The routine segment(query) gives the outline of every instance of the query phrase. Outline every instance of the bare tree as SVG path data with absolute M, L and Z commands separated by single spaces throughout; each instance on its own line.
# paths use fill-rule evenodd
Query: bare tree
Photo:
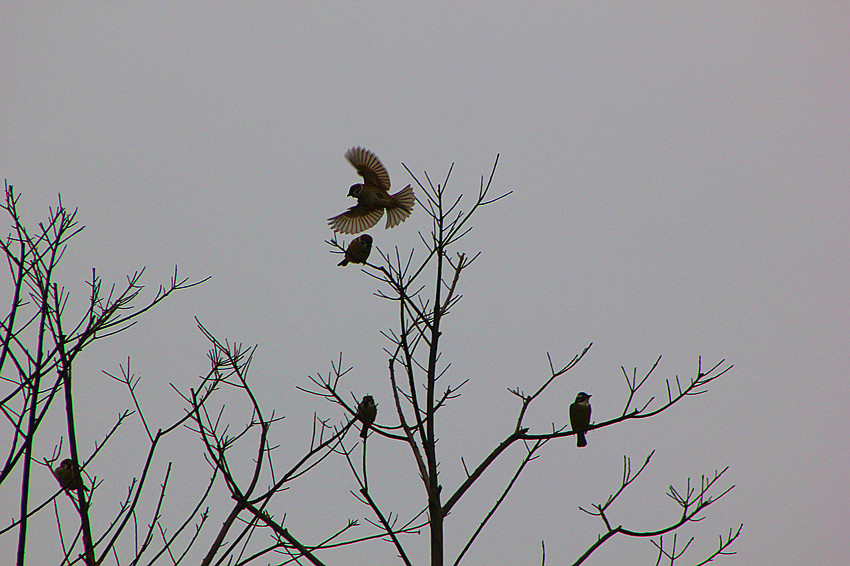
M 567 411 L 557 416 L 551 430 L 533 431 L 524 423 L 534 401 L 544 395 L 551 384 L 575 367 L 589 351 L 591 343 L 566 363 L 556 365 L 549 356 L 549 372 L 534 391 L 511 390 L 518 403 L 510 432 L 477 464 L 468 468 L 464 460 L 465 477 L 458 485 L 442 486 L 439 477 L 440 461 L 436 424 L 441 413 L 467 382 L 441 385 L 450 364 L 441 362 L 442 323 L 460 299 L 460 276 L 479 256 L 457 251 L 457 244 L 472 228 L 470 220 L 480 208 L 488 206 L 511 193 L 490 197 L 498 156 L 488 177 L 482 176 L 476 199 L 465 209 L 461 197 L 448 197 L 446 188 L 451 176 L 451 167 L 442 183 L 435 185 L 426 172 L 422 180 L 405 166 L 425 197 L 417 200 L 431 220 L 431 231 L 419 236 L 425 253 L 380 252 L 380 262 L 366 264 L 364 271 L 379 282 L 377 296 L 398 304 L 398 327 L 384 333 L 390 344 L 385 350 L 388 357 L 388 384 L 394 403 L 392 414 L 383 412 L 371 429 L 383 439 L 405 445 L 416 465 L 426 496 L 421 513 L 402 522 L 400 528 L 387 519 L 395 514 L 378 506 L 370 493 L 365 440 L 360 465 L 355 465 L 352 446 L 341 449 L 360 488 L 357 495 L 375 517 L 369 522 L 393 544 L 402 562 L 413 564 L 398 532 L 410 528 L 425 515 L 430 536 L 430 563 L 434 566 L 459 563 L 511 490 L 520 474 L 546 444 L 578 434 L 569 425 Z M 601 504 L 592 504 L 586 513 L 600 517 L 605 529 L 574 564 L 582 564 L 595 550 L 615 535 L 651 539 L 662 557 L 673 563 L 687 547 L 665 546 L 663 536 L 701 518 L 705 509 L 733 489 L 718 487 L 726 468 L 702 479 L 696 487 L 688 480 L 685 490 L 670 489 L 669 495 L 682 509 L 681 517 L 666 527 L 650 530 L 628 528 L 611 522 L 609 507 L 649 464 L 651 453 L 641 467 L 633 473 L 628 456 L 624 458 L 622 485 Z M 657 402 L 654 396 L 639 402 L 658 361 L 641 377 L 624 373 L 628 393 L 621 413 L 590 425 L 587 430 L 626 425 L 628 421 L 653 417 L 690 397 L 705 392 L 709 383 L 732 369 L 723 359 L 705 370 L 700 359 L 695 377 L 685 381 L 666 381 L 666 398 Z M 474 483 L 502 460 L 504 453 L 519 444 L 524 454 L 511 478 L 461 549 L 446 549 L 444 533 L 449 514 L 462 502 Z M 314 377 L 311 392 L 337 404 L 351 417 L 357 414 L 356 407 L 346 401 L 348 394 L 340 389 L 340 380 L 351 368 L 343 369 L 340 361 L 329 375 Z M 718 549 L 704 560 L 729 553 L 728 548 L 741 532 L 741 526 L 720 540 Z M 328 242 L 338 254 L 345 249 L 336 239 Z
M 143 269 L 128 277 L 125 285 L 106 288 L 94 269 L 88 285 L 90 291 L 83 316 L 72 321 L 66 311 L 71 297 L 58 279 L 58 268 L 70 240 L 82 230 L 76 221 L 77 211 L 65 208 L 61 201 L 35 229 L 29 229 L 17 211 L 18 196 L 7 182 L 2 209 L 11 223 L 11 234 L 0 244 L 8 264 L 12 292 L 8 312 L 0 324 L 0 373 L 3 389 L 0 405 L 10 440 L 0 472 L 0 489 L 15 485 L 19 492 L 19 507 L 8 524 L 0 528 L 0 536 L 17 535 L 16 564 L 24 565 L 30 521 L 52 504 L 65 562 L 81 560 L 87 565 L 99 564 L 102 557 L 115 552 L 115 542 L 130 526 L 137 543 L 135 557 L 143 557 L 160 525 L 156 515 L 145 533 L 139 533 L 136 510 L 143 493 L 151 462 L 161 439 L 189 419 L 187 415 L 154 432 L 147 425 L 141 406 L 120 413 L 115 423 L 92 448 L 78 437 L 73 388 L 75 363 L 91 344 L 121 332 L 136 323 L 138 318 L 176 292 L 202 283 L 179 278 L 176 267 L 170 282 L 145 301 L 141 300 Z M 139 477 L 131 480 L 125 500 L 107 526 L 93 526 L 89 510 L 99 482 L 88 471 L 114 434 L 135 412 L 141 418 L 150 439 L 146 463 Z M 31 502 L 34 464 L 53 470 L 59 480 L 55 494 L 43 501 Z M 78 527 L 73 535 L 65 533 L 72 521 L 61 520 L 57 500 L 64 492 L 71 498 L 78 517 Z M 63 413 L 66 436 L 59 437 L 42 426 L 51 412 Z M 139 381 L 129 371 L 129 363 L 119 380 L 127 384 L 131 395 Z M 57 442 L 50 456 L 37 453 L 37 444 Z M 166 476 L 158 493 L 153 496 L 161 507 L 168 481 Z M 186 519 L 187 523 L 197 516 L 199 508 Z M 62 465 L 54 464 L 66 453 Z
M 64 491 L 73 501 L 80 525 L 73 535 L 64 533 L 66 522 L 56 520 L 66 563 L 100 564 L 106 555 L 131 564 L 197 561 L 204 565 L 270 563 L 328 564 L 331 550 L 370 543 L 391 544 L 401 564 L 414 564 L 412 547 L 426 531 L 431 565 L 460 564 L 527 468 L 549 443 L 559 444 L 579 434 L 653 417 L 706 391 L 710 383 L 732 369 L 724 360 L 704 367 L 700 358 L 692 378 L 664 380 L 664 395 L 650 395 L 659 361 L 643 373 L 623 371 L 626 399 L 621 411 L 572 429 L 568 407 L 551 417 L 552 427 L 538 431 L 526 423 L 556 382 L 578 365 L 591 349 L 591 343 L 563 363 L 548 355 L 549 370 L 530 391 L 511 389 L 517 411 L 504 422 L 506 434 L 471 466 L 464 456 L 461 480 L 446 486 L 441 481 L 438 424 L 467 381 L 448 384 L 450 364 L 442 359 L 443 322 L 461 299 L 462 276 L 479 256 L 459 249 L 476 213 L 511 194 L 491 195 L 498 157 L 470 203 L 446 193 L 452 170 L 437 184 L 406 169 L 419 187 L 419 206 L 432 222 L 416 250 L 381 250 L 363 265 L 363 273 L 377 282 L 376 300 L 391 301 L 399 311 L 393 328 L 385 331 L 386 383 L 392 406 L 377 413 L 372 397 L 359 395 L 343 386 L 350 371 L 340 354 L 327 373 L 312 375 L 302 391 L 331 403 L 333 413 L 326 417 L 314 412 L 311 437 L 302 449 L 288 445 L 283 459 L 276 433 L 284 415 L 254 391 L 248 376 L 256 349 L 216 338 L 199 320 L 196 324 L 209 343 L 209 368 L 191 388 L 171 387 L 186 409 L 161 427 L 152 424 L 137 393 L 139 379 L 127 365 L 107 375 L 125 386 L 131 405 L 90 452 L 81 455 L 74 422 L 73 363 L 88 344 L 123 330 L 172 293 L 199 284 L 175 276 L 148 301 L 140 304 L 142 271 L 129 277 L 124 287 L 101 291 L 102 282 L 93 271 L 86 316 L 70 325 L 64 315 L 69 296 L 55 280 L 56 267 L 70 238 L 78 232 L 74 212 L 60 206 L 30 235 L 17 213 L 15 192 L 7 185 L 5 209 L 12 221 L 13 233 L 3 245 L 13 282 L 10 314 L 3 320 L 0 370 L 5 387 L 0 408 L 14 433 L 0 477 L 0 489 L 20 478 L 20 508 L 0 535 L 18 533 L 18 564 L 24 564 L 28 520 L 48 507 Z M 581 565 L 606 542 L 617 536 L 650 540 L 657 552 L 657 564 L 677 564 L 691 543 L 677 540 L 681 528 L 704 517 L 707 508 L 734 488 L 726 482 L 726 467 L 667 493 L 678 508 L 677 517 L 666 526 L 649 528 L 618 523 L 612 505 L 649 465 L 652 453 L 634 470 L 629 456 L 622 456 L 622 481 L 597 503 L 587 503 L 580 511 L 601 521 L 599 534 L 573 562 Z M 142 471 L 128 484 L 127 495 L 110 522 L 93 525 L 88 511 L 99 483 L 89 470 L 114 432 L 131 418 L 144 431 L 147 455 Z M 319 466 L 337 468 L 357 486 L 351 493 L 364 506 L 365 520 L 328 516 L 322 532 L 300 530 L 289 520 L 299 509 L 288 509 L 280 494 L 294 486 L 309 484 Z M 424 497 L 406 515 L 381 503 L 385 498 L 369 489 L 375 471 L 368 466 L 367 445 L 376 440 L 394 445 L 410 457 L 417 472 L 410 485 L 420 484 Z M 180 429 L 191 431 L 204 451 L 208 468 L 199 475 L 205 488 L 189 496 L 170 484 L 171 461 L 158 489 L 150 493 L 150 467 L 164 439 Z M 28 500 L 32 463 L 55 468 L 65 449 L 60 441 L 49 457 L 34 453 L 33 442 L 49 409 L 55 405 L 64 409 L 70 463 L 57 474 L 58 492 L 35 505 Z M 471 534 L 458 548 L 447 548 L 445 532 L 460 505 L 470 500 L 470 488 L 494 469 L 511 465 L 516 467 L 476 524 L 464 526 Z M 163 521 L 171 497 L 194 497 L 191 508 L 172 529 Z M 726 554 L 741 532 L 741 526 L 730 530 L 700 564 Z M 155 511 L 141 522 L 138 511 L 144 492 Z M 345 254 L 344 242 L 328 240 L 332 253 Z M 227 504 L 209 502 L 223 491 L 230 498 Z M 520 455 L 518 464 L 508 464 L 508 453 Z
M 338 450 L 341 440 L 354 423 L 353 419 L 339 427 L 316 418 L 312 443 L 286 470 L 276 467 L 268 432 L 282 418 L 262 406 L 246 380 L 254 350 L 217 340 L 199 323 L 200 331 L 210 340 L 210 368 L 193 387 L 185 391 L 172 384 L 171 393 L 186 402 L 186 410 L 164 423 L 155 425 L 138 394 L 142 379 L 131 370 L 130 359 L 115 372 L 103 371 L 107 378 L 124 385 L 131 408 L 123 409 L 97 442 L 79 438 L 74 368 L 90 345 L 128 329 L 144 314 L 174 293 L 203 283 L 178 277 L 178 272 L 149 299 L 143 300 L 142 269 L 127 278 L 125 285 L 105 288 L 101 279 L 93 269 L 83 316 L 75 321 L 70 318 L 72 299 L 58 279 L 59 265 L 72 238 L 82 230 L 76 221 L 77 211 L 65 208 L 61 201 L 33 231 L 18 214 L 15 189 L 7 183 L 3 208 L 12 224 L 12 233 L 0 244 L 8 261 L 12 294 L 9 312 L 0 324 L 0 382 L 3 386 L 0 408 L 6 424 L 1 430 L 10 439 L 0 476 L 0 488 L 5 498 L 18 489 L 19 507 L 0 528 L 0 537 L 17 537 L 16 564 L 25 565 L 31 523 L 38 517 L 40 530 L 52 510 L 63 563 L 102 564 L 105 559 L 133 564 L 182 563 L 197 558 L 203 564 L 247 564 L 283 554 L 283 561 L 306 560 L 320 565 L 316 551 L 378 538 L 380 534 L 354 539 L 342 539 L 358 522 L 344 519 L 338 529 L 317 542 L 305 543 L 268 510 L 272 497 L 309 477 L 308 473 Z M 135 421 L 144 439 L 138 447 L 146 455 L 137 475 L 128 479 L 126 495 L 112 516 L 98 521 L 91 516 L 92 502 L 100 497 L 102 483 L 92 470 L 110 468 L 108 444 L 118 430 Z M 171 479 L 175 461 L 166 462 L 164 475 L 156 483 L 151 472 L 166 440 L 182 429 L 196 433 L 211 465 L 204 471 L 190 470 L 200 488 L 193 492 L 184 485 L 174 486 Z M 244 485 L 228 458 L 233 447 L 256 431 L 258 446 L 255 469 Z M 225 407 L 235 407 L 234 391 L 248 402 L 249 422 L 236 433 L 225 419 Z M 33 502 L 34 465 L 56 476 L 55 488 L 50 496 Z M 223 508 L 210 508 L 217 484 L 223 484 L 234 502 L 216 531 L 209 520 Z M 43 427 L 53 413 L 62 415 L 66 434 Z M 60 508 L 59 499 L 69 497 L 77 520 L 70 520 Z M 79 414 L 105 413 L 105 407 L 83 407 Z M 169 509 L 176 503 L 190 509 L 181 517 Z M 40 453 L 38 446 L 53 444 L 50 455 Z M 270 540 L 256 542 L 267 531 Z M 112 473 L 109 481 L 119 481 Z

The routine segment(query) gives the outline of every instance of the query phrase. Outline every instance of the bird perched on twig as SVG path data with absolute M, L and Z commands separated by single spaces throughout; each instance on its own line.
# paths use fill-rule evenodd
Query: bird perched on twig
M 371 236 L 367 234 L 363 234 L 352 240 L 345 252 L 345 258 L 337 266 L 345 266 L 349 263 L 365 263 L 369 256 L 371 249 L 373 240 Z
M 336 233 L 353 234 L 362 232 L 377 224 L 386 209 L 387 215 L 386 229 L 393 228 L 405 220 L 411 214 L 415 201 L 414 193 L 410 185 L 393 195 L 389 194 L 390 180 L 387 171 L 375 154 L 367 149 L 358 146 L 350 149 L 345 154 L 346 158 L 363 178 L 364 182 L 352 185 L 347 195 L 357 199 L 357 204 L 340 214 L 327 220 L 329 224 Z
M 576 432 L 578 447 L 583 447 L 587 445 L 585 433 L 590 423 L 591 413 L 591 406 L 589 402 L 590 395 L 584 392 L 580 392 L 576 397 L 575 402 L 570 405 L 570 420 L 572 429 Z
M 360 436 L 365 440 L 369 426 L 373 424 L 376 418 L 377 412 L 377 406 L 372 396 L 370 395 L 365 395 L 358 405 L 357 410 L 357 417 L 363 424 Z
M 71 459 L 64 459 L 61 463 L 53 472 L 61 487 L 64 489 L 69 491 L 78 489 L 81 484 L 81 478 L 79 472 Z M 82 485 L 84 491 L 88 491 L 88 488 Z

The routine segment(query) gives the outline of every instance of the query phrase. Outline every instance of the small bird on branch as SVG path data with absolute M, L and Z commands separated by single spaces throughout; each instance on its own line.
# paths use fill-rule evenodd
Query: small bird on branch
M 373 424 L 376 418 L 377 412 L 377 406 L 372 396 L 370 395 L 365 395 L 358 405 L 357 410 L 357 417 L 363 424 L 360 436 L 364 439 L 366 438 L 369 426 Z
M 370 253 L 373 241 L 372 237 L 368 234 L 364 234 L 352 240 L 345 252 L 345 258 L 337 266 L 345 266 L 350 263 L 358 263 L 362 264 L 366 262 Z
M 577 447 L 583 447 L 588 445 L 585 437 L 585 432 L 590 424 L 591 412 L 591 406 L 589 402 L 591 395 L 581 391 L 576 397 L 575 402 L 570 405 L 570 420 L 572 429 L 576 432 L 577 442 Z
M 53 472 L 61 487 L 67 491 L 72 491 L 76 490 L 82 485 L 84 491 L 88 491 L 88 488 L 80 483 L 82 482 L 80 474 L 76 467 L 71 459 L 65 459 L 60 464 Z

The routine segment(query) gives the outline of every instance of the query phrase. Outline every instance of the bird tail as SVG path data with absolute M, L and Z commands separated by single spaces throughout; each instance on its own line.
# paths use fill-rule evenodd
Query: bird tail
M 580 432 L 576 434 L 577 438 L 577 446 L 579 447 L 583 447 L 587 446 L 587 443 L 584 432 Z
M 403 189 L 391 197 L 397 206 L 391 208 L 387 208 L 387 220 L 386 227 L 387 229 L 395 227 L 405 220 L 411 213 L 416 202 L 414 192 L 410 184 Z
M 368 430 L 368 426 L 364 424 L 361 430 L 360 436 L 362 437 L 360 438 L 366 439 Z
M 344 258 L 338 265 L 339 266 L 346 266 L 349 262 L 348 258 Z

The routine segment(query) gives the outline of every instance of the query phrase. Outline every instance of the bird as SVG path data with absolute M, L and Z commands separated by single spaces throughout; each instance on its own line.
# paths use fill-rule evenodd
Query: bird
M 351 185 L 347 196 L 357 198 L 357 204 L 341 214 L 328 219 L 328 223 L 335 232 L 346 234 L 358 234 L 376 225 L 386 209 L 387 215 L 386 229 L 396 227 L 410 215 L 416 201 L 412 187 L 408 185 L 396 194 L 389 194 L 390 180 L 387 171 L 376 155 L 368 149 L 359 146 L 349 149 L 345 154 L 346 158 L 363 178 L 364 182 Z
M 370 395 L 365 395 L 358 405 L 356 417 L 361 420 L 363 424 L 360 436 L 365 439 L 367 435 L 368 427 L 374 423 L 377 413 L 377 406 L 372 396 Z
M 337 266 L 345 266 L 349 263 L 365 263 L 369 256 L 371 250 L 373 239 L 369 234 L 362 234 L 351 241 L 346 250 L 344 259 Z
M 81 484 L 81 477 L 74 463 L 71 459 L 64 459 L 61 463 L 53 472 L 61 487 L 66 490 L 76 490 L 82 485 L 83 491 L 88 491 L 88 488 Z
M 591 412 L 591 406 L 589 402 L 591 395 L 584 392 L 579 392 L 576 397 L 575 402 L 570 405 L 570 418 L 571 426 L 577 437 L 577 447 L 586 447 L 587 443 L 585 436 L 585 432 L 590 424 Z

